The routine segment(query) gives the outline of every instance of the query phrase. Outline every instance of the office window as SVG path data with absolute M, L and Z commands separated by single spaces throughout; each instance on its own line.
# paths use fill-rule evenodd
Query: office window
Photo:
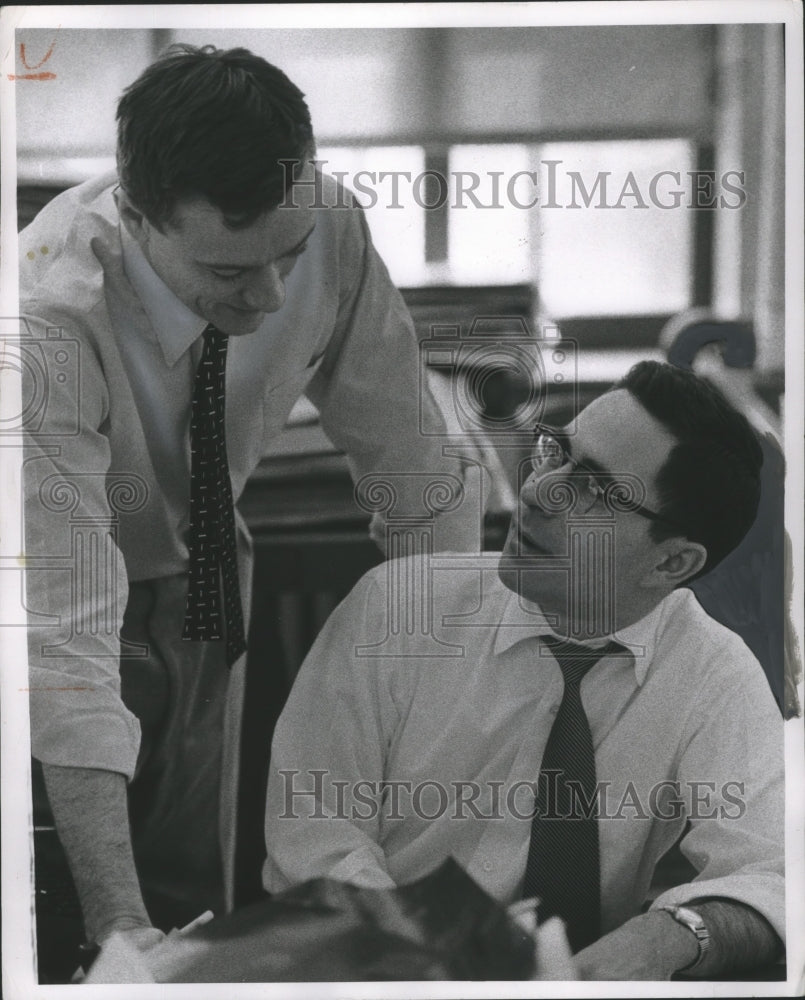
M 373 239 L 396 284 L 408 287 L 433 284 L 476 285 L 535 283 L 543 312 L 554 318 L 671 314 L 689 306 L 692 300 L 694 223 L 697 215 L 690 204 L 697 150 L 686 139 L 646 139 L 640 140 L 465 144 L 436 149 L 414 146 L 325 147 L 318 151 L 325 171 L 339 177 L 365 208 Z M 428 172 L 446 176 L 442 187 Z
M 448 159 L 450 186 L 447 252 L 450 280 L 456 284 L 512 284 L 533 281 L 536 273 L 536 249 L 532 238 L 529 207 L 536 196 L 535 187 L 528 175 L 531 166 L 532 150 L 525 144 L 463 144 L 450 147 Z
M 425 263 L 425 209 L 421 206 L 429 201 L 417 179 L 425 172 L 425 149 L 420 146 L 369 146 L 365 147 L 323 147 L 318 150 L 317 159 L 322 162 L 321 170 L 337 177 L 344 185 L 355 193 L 360 204 L 364 207 L 373 241 L 386 265 L 395 284 L 402 286 L 413 286 L 428 283 L 428 269 Z
M 543 307 L 553 317 L 628 315 L 676 312 L 690 305 L 693 269 L 693 224 L 696 213 L 689 206 L 692 183 L 687 172 L 695 169 L 693 144 L 683 139 L 653 140 L 569 142 L 544 144 L 539 149 L 539 173 L 543 183 L 538 219 L 540 247 L 536 277 Z M 673 192 L 684 191 L 682 198 Z

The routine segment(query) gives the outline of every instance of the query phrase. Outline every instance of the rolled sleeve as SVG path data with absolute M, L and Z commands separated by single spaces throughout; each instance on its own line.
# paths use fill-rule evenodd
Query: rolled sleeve
M 745 870 L 722 879 L 697 880 L 682 886 L 676 887 L 658 896 L 652 904 L 651 909 L 672 905 L 686 905 L 705 898 L 725 898 L 745 905 L 762 914 L 782 940 L 786 939 L 785 926 L 784 881 L 778 872 Z
M 108 413 L 107 389 L 99 361 L 85 343 L 66 335 L 61 342 L 47 341 L 47 329 L 66 324 L 28 318 L 33 350 L 39 337 L 46 347 L 40 352 L 46 365 L 55 359 L 49 378 L 59 380 L 57 389 L 46 396 L 41 423 L 28 433 L 23 466 L 31 737 L 33 755 L 41 761 L 59 766 L 94 768 L 119 772 L 130 778 L 134 774 L 140 739 L 139 724 L 120 699 L 120 630 L 128 592 L 125 564 L 115 539 L 117 521 L 109 499 L 110 452 L 107 438 L 99 431 Z
M 68 674 L 65 670 L 32 667 L 30 672 L 32 752 L 35 758 L 47 764 L 121 772 L 130 780 L 134 773 L 140 741 L 140 726 L 136 718 L 123 707 L 116 686 L 105 683 L 92 683 L 78 672 Z

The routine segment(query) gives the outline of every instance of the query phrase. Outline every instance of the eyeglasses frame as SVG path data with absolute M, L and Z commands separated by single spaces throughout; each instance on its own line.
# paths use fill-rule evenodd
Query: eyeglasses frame
M 557 471 L 565 465 L 570 465 L 573 471 L 578 471 L 590 476 L 597 481 L 604 479 L 609 480 L 602 489 L 602 493 L 612 485 L 617 483 L 617 477 L 609 473 L 598 472 L 590 468 L 583 463 L 573 458 L 563 442 L 569 435 L 558 428 L 537 421 L 532 432 L 534 444 L 537 439 L 542 434 L 553 439 L 560 449 L 562 461 L 560 465 L 548 472 L 540 473 L 533 466 L 533 457 L 529 458 L 535 473 L 540 477 Z M 684 533 L 684 529 L 674 521 L 640 504 L 630 505 L 624 508 L 624 512 L 635 513 L 649 520 L 666 525 Z

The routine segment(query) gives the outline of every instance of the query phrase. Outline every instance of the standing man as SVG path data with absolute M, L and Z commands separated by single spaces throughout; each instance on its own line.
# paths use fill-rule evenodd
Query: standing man
M 432 576 L 433 633 L 407 634 L 395 649 L 374 654 L 384 634 L 393 583 L 407 572 L 370 571 L 327 622 L 298 676 L 275 732 L 266 814 L 265 888 L 273 893 L 319 875 L 380 889 L 415 881 L 452 856 L 500 903 L 537 897 L 542 915 L 563 918 L 582 979 L 666 979 L 677 972 L 715 977 L 773 961 L 785 932 L 783 737 L 781 718 L 761 668 L 741 639 L 707 615 L 686 585 L 735 549 L 757 513 L 761 448 L 746 421 L 704 379 L 668 366 L 644 361 L 564 428 L 537 426 L 530 463 L 503 553 L 467 559 L 441 558 L 408 568 L 411 580 Z M 644 913 L 657 862 L 679 840 L 696 878 L 663 892 Z
M 118 170 L 57 196 L 21 235 L 20 296 L 24 327 L 45 369 L 46 395 L 32 428 L 25 466 L 32 745 L 81 900 L 87 940 L 99 942 L 118 930 L 144 945 L 204 910 L 224 907 L 232 860 L 239 719 L 249 607 L 251 563 L 247 530 L 232 505 L 302 391 L 318 406 L 326 433 L 348 456 L 354 479 L 370 472 L 461 475 L 419 432 L 417 346 L 407 310 L 373 247 L 362 212 L 314 169 L 315 141 L 304 96 L 281 71 L 247 51 L 176 46 L 125 91 L 118 108 Z M 459 528 L 455 546 L 472 546 L 471 531 Z M 427 417 L 438 422 L 433 401 L 423 399 Z

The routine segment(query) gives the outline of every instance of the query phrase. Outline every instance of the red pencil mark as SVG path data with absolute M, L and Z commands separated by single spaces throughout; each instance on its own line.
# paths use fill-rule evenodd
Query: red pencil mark
M 55 39 L 54 39 L 42 60 L 34 66 L 29 65 L 26 60 L 25 47 L 24 43 L 20 43 L 20 57 L 26 69 L 32 70 L 37 69 L 43 65 L 51 56 L 55 45 Z
M 18 80 L 49 80 L 56 79 L 56 74 L 48 71 L 38 73 L 16 74 L 8 74 L 8 79 L 13 81 Z M 29 65 L 26 58 L 25 44 L 20 42 L 20 57 L 24 67 L 29 70 L 35 70 L 42 66 L 52 55 L 55 44 L 55 38 L 41 61 L 33 66 Z
M 12 81 L 21 80 L 51 80 L 56 79 L 56 74 L 49 72 L 43 72 L 35 74 L 31 73 L 27 74 L 8 74 L 8 79 Z

